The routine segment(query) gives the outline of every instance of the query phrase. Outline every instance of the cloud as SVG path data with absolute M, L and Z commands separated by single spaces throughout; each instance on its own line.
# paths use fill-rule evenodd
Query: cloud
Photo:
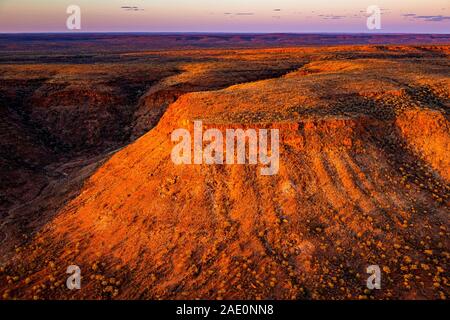
M 136 6 L 121 6 L 121 10 L 122 9 L 126 11 L 144 11 L 144 9 L 142 9 Z
M 223 14 L 230 17 L 231 19 L 234 16 L 252 16 L 256 14 L 252 12 L 239 12 L 235 13 L 229 12 L 224 12 Z
M 436 16 L 418 16 L 414 18 L 421 19 L 426 19 L 424 20 L 428 21 L 438 22 L 446 20 L 450 20 L 450 16 L 445 16 L 440 15 Z
M 282 10 L 280 9 L 273 9 L 273 11 L 280 12 Z

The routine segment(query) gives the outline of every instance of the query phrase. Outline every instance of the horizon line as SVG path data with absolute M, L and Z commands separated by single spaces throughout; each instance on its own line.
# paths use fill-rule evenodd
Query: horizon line
M 187 34 L 210 35 L 219 34 L 252 35 L 271 35 L 275 34 L 284 35 L 306 35 L 321 34 L 339 35 L 343 34 L 350 35 L 450 35 L 450 32 L 376 32 L 324 32 L 316 31 L 294 32 L 287 31 L 285 32 L 239 32 L 217 31 L 212 32 L 202 31 L 71 31 L 69 32 L 65 31 L 19 32 L 0 32 L 0 35 L 50 35 L 55 34 L 59 35 L 94 34 L 143 34 L 156 35 Z

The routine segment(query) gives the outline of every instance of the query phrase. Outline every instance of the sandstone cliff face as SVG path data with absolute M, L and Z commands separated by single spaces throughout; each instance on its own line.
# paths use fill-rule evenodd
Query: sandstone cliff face
M 27 243 L 17 248 L 17 252 L 3 270 L 0 286 L 8 297 L 66 298 L 225 299 L 422 298 L 448 297 L 448 281 L 445 272 L 449 265 L 448 207 L 449 203 L 448 158 L 449 125 L 447 116 L 449 92 L 442 69 L 431 62 L 381 60 L 377 59 L 346 59 L 340 67 L 338 60 L 316 62 L 280 77 L 230 86 L 219 90 L 181 94 L 162 91 L 164 86 L 193 79 L 192 73 L 177 75 L 161 81 L 141 98 L 137 114 L 146 117 L 142 125 L 137 124 L 136 133 L 156 123 L 154 128 L 110 157 L 87 179 L 78 195 L 66 203 L 53 218 Z M 174 129 L 185 128 L 191 130 L 194 120 L 201 120 L 208 128 L 275 128 L 280 130 L 280 170 L 276 176 L 260 176 L 258 165 L 174 165 L 170 157 L 172 146 L 170 136 Z M 64 286 L 65 267 L 72 264 L 80 265 L 83 273 L 83 290 L 68 293 Z M 375 263 L 383 269 L 383 290 L 370 293 L 366 289 L 366 268 Z

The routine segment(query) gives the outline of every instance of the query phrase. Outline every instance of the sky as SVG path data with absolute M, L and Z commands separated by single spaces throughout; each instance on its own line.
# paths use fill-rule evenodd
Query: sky
M 340 32 L 351 33 L 370 32 L 393 33 L 450 33 L 450 0 L 444 0 L 331 0 L 205 0 L 0 0 L 0 33 L 19 32 L 197 32 L 256 32 L 260 33 L 275 32 Z M 66 12 L 68 5 L 78 5 L 81 11 L 81 30 L 68 30 L 65 22 L 69 16 Z M 381 10 L 381 30 L 368 30 L 366 23 L 367 17 L 366 8 L 376 4 Z

